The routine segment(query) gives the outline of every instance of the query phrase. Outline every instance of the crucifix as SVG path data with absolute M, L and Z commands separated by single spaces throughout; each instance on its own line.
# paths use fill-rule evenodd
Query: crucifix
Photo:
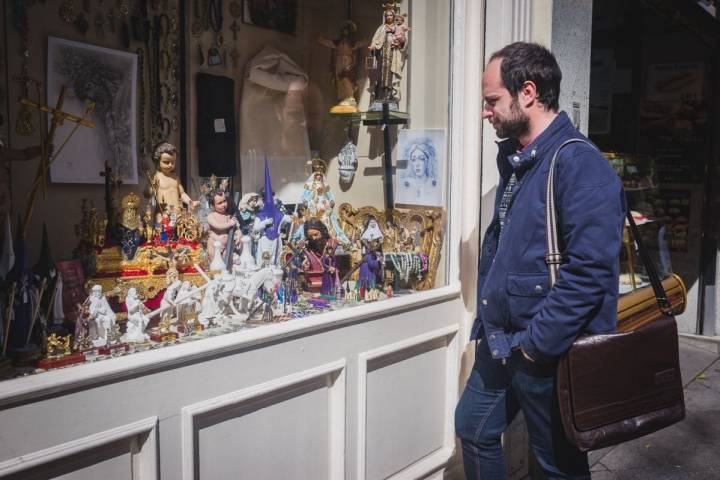
M 62 86 L 55 108 L 43 105 L 25 98 L 19 98 L 20 104 L 27 108 L 36 109 L 40 112 L 52 114 L 51 122 L 47 136 L 43 141 L 41 129 L 41 150 L 40 161 L 36 175 L 28 197 L 28 202 L 24 218 L 23 231 L 23 236 L 26 235 L 37 199 L 37 195 L 41 188 L 44 195 L 46 186 L 46 176 L 52 163 L 57 157 L 80 126 L 95 128 L 95 123 L 85 118 L 94 112 L 95 106 L 92 102 L 88 104 L 84 116 L 80 117 L 63 111 L 62 107 L 67 93 L 67 87 Z M 62 125 L 65 120 L 76 124 L 57 150 L 54 149 L 54 138 L 58 127 Z

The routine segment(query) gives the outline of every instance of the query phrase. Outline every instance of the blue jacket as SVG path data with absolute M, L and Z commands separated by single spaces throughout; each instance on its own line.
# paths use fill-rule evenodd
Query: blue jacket
M 513 349 L 520 347 L 538 362 L 552 361 L 565 353 L 580 333 L 610 333 L 616 329 L 619 264 L 625 209 L 625 199 L 620 179 L 603 156 L 586 144 L 572 143 L 562 148 L 556 164 L 555 189 L 560 241 L 563 259 L 555 286 L 550 290 L 548 266 L 545 261 L 546 248 L 545 198 L 547 176 L 551 159 L 558 146 L 569 138 L 586 138 L 573 127 L 565 113 L 561 112 L 546 130 L 520 152 L 516 140 L 498 141 L 499 151 L 497 160 L 500 176 L 495 202 L 495 215 L 484 236 L 478 268 L 478 310 L 471 338 L 485 338 L 493 358 L 502 359 L 510 356 Z M 506 215 L 501 239 L 498 244 L 498 209 L 505 187 L 514 169 L 519 179 Z

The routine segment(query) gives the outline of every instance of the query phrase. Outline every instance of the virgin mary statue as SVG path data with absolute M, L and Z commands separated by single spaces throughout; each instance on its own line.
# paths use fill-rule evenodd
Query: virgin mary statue
M 394 1 L 383 5 L 384 9 L 383 16 L 383 24 L 378 27 L 372 39 L 369 49 L 373 59 L 372 64 L 374 72 L 371 76 L 372 80 L 372 99 L 370 110 L 380 110 L 383 103 L 388 103 L 391 110 L 397 110 L 400 94 L 399 89 L 407 51 L 407 34 L 409 30 L 404 24 L 405 17 L 399 14 L 399 7 Z

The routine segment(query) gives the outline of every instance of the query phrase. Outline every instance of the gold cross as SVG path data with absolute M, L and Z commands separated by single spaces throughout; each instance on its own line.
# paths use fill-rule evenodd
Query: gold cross
M 42 187 L 44 195 L 46 186 L 46 175 L 51 165 L 80 125 L 94 129 L 95 123 L 85 118 L 95 110 L 95 103 L 88 103 L 84 118 L 62 111 L 62 107 L 67 93 L 67 87 L 62 86 L 55 108 L 42 105 L 26 98 L 20 98 L 19 101 L 24 107 L 33 108 L 43 112 L 52 114 L 51 124 L 47 136 L 43 142 L 41 130 L 41 158 L 35 178 L 28 197 L 28 202 L 24 218 L 23 236 L 26 235 L 40 188 Z M 54 138 L 58 127 L 62 125 L 66 121 L 77 124 L 70 133 L 58 150 L 54 153 Z

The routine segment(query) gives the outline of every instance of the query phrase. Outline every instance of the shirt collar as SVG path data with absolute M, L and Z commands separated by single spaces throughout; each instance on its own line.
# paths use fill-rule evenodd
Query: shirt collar
M 549 126 L 528 145 L 519 151 L 519 142 L 515 139 L 508 139 L 496 142 L 499 148 L 498 167 L 503 174 L 525 170 L 534 165 L 538 158 L 542 158 L 546 151 L 554 145 L 554 140 L 558 135 L 566 133 L 567 128 L 574 129 L 565 111 L 559 113 Z

